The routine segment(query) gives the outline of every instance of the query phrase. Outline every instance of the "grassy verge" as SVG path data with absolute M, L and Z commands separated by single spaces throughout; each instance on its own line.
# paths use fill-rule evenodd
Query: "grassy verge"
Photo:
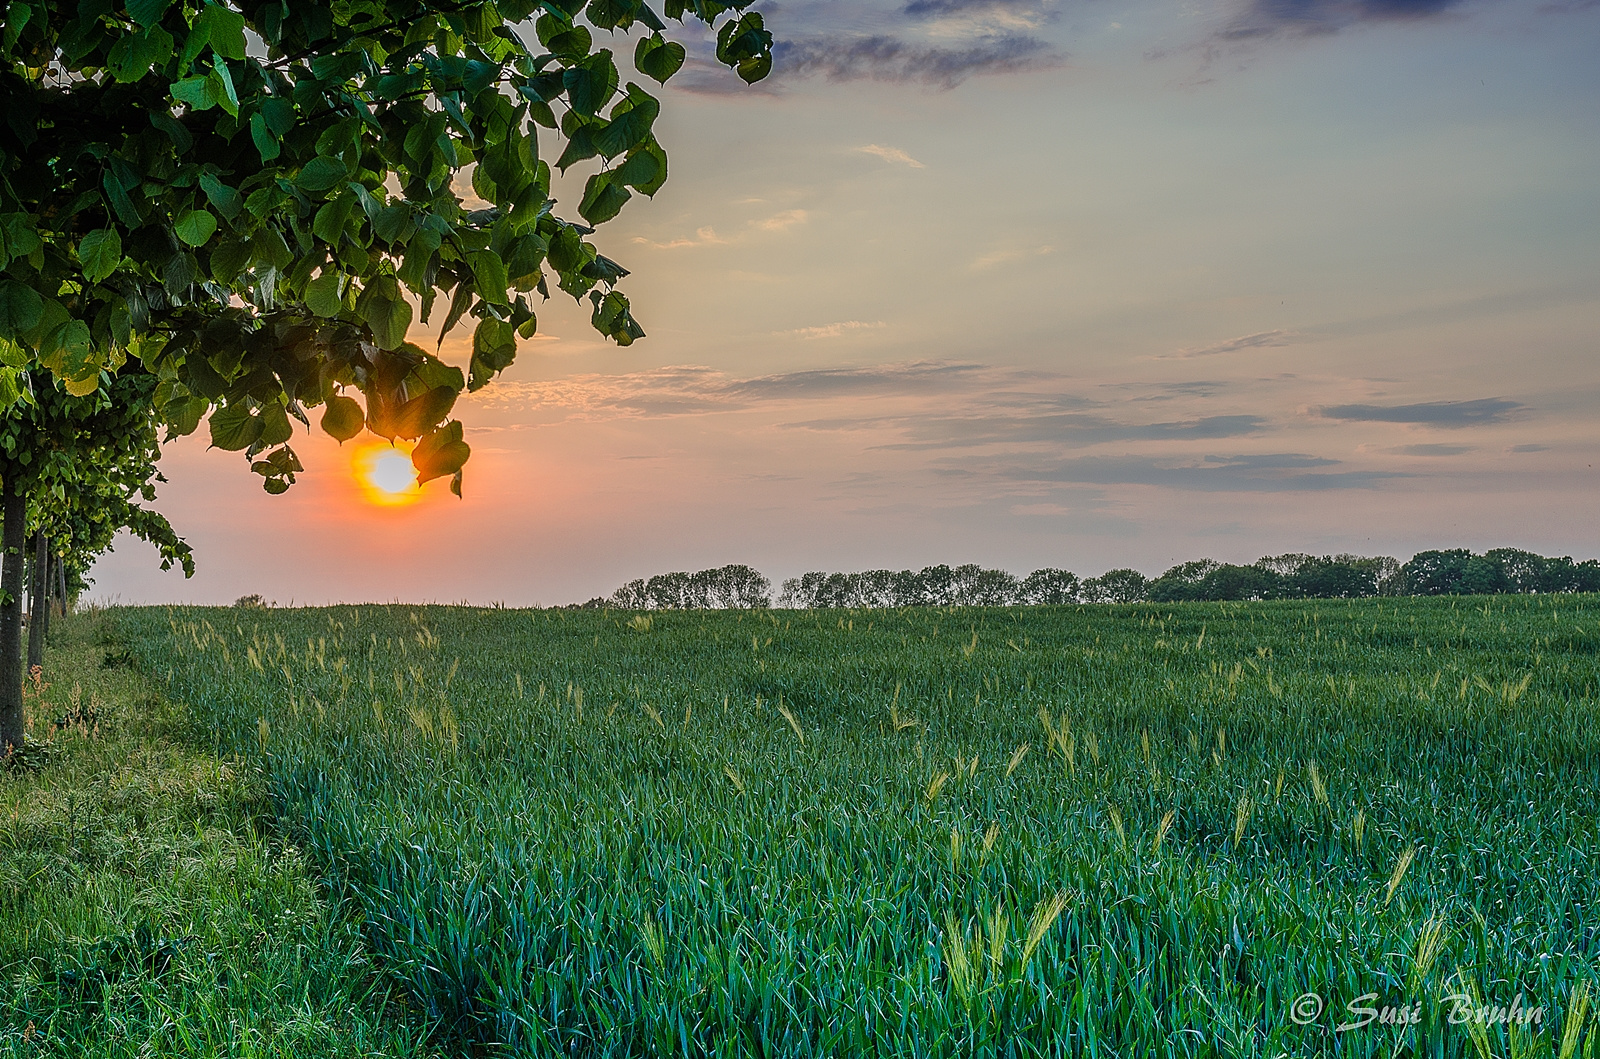
M 155 694 L 114 641 L 112 618 L 104 612 L 75 615 L 58 624 L 45 669 L 45 684 L 30 694 L 31 733 L 54 744 L 40 768 L 0 772 L 0 1056 L 426 1056 L 418 1019 L 392 1002 L 367 963 L 356 926 L 337 917 L 319 895 L 300 852 L 270 834 L 262 780 L 251 767 L 195 749 L 182 712 Z

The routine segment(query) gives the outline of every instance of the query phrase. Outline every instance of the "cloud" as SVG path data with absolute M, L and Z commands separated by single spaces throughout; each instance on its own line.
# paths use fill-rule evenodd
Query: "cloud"
M 1498 398 L 1464 401 L 1443 401 L 1391 406 L 1352 404 L 1318 408 L 1315 413 L 1324 418 L 1353 421 L 1421 424 L 1451 428 L 1485 425 L 1502 422 L 1524 407 L 1517 402 Z
M 793 428 L 833 431 L 888 428 L 900 431 L 907 440 L 877 447 L 892 450 L 941 450 L 996 445 L 1049 445 L 1057 447 L 1080 448 L 1111 442 L 1145 441 L 1160 442 L 1207 440 L 1254 435 L 1264 429 L 1269 421 L 1254 415 L 1220 415 L 1190 420 L 1141 424 L 1121 422 L 1101 415 L 1082 413 L 1021 414 L 1011 409 L 1003 414 L 971 416 L 886 416 L 824 419 L 788 424 Z
M 782 211 L 767 218 L 751 222 L 751 226 L 760 230 L 773 231 L 784 231 L 807 220 L 808 214 L 805 209 L 792 209 Z
M 732 239 L 721 237 L 712 226 L 697 228 L 694 238 L 680 238 L 661 242 L 638 236 L 633 238 L 634 243 L 662 250 L 670 250 L 696 247 L 729 245 L 739 241 L 744 235 L 735 235 Z M 781 232 L 807 221 L 809 214 L 805 209 L 790 209 L 759 219 L 748 221 L 748 229 L 755 231 L 768 231 Z
M 875 144 L 870 144 L 856 148 L 857 152 L 873 155 L 887 162 L 894 164 L 904 164 L 912 168 L 920 169 L 926 167 L 923 163 L 912 157 L 902 149 Z
M 940 18 L 998 11 L 1014 11 L 1026 14 L 1041 13 L 1045 5 L 1036 0 L 910 0 L 902 9 L 902 13 L 913 18 Z
M 906 364 L 860 368 L 816 369 L 764 376 L 729 384 L 727 391 L 730 395 L 764 399 L 816 398 L 867 395 L 908 395 L 947 391 L 977 382 L 988 371 L 983 365 L 939 362 L 915 362 Z
M 1390 479 L 1408 476 L 1392 472 L 1310 470 L 1335 465 L 1340 462 L 1293 452 L 1225 457 L 1209 456 L 1198 462 L 1138 456 L 1104 457 L 1083 457 L 1050 463 L 1015 467 L 1003 473 L 1012 479 L 1031 482 L 1055 482 L 1106 485 L 1147 485 L 1206 492 L 1299 492 L 1373 488 Z
M 775 333 L 781 335 L 791 335 L 808 339 L 836 338 L 847 332 L 872 329 L 880 329 L 886 326 L 883 321 L 868 322 L 851 320 L 826 325 L 794 329 Z
M 861 368 L 816 369 L 737 379 L 708 366 L 680 365 L 622 374 L 585 374 L 545 382 L 498 381 L 467 399 L 487 407 L 556 413 L 591 418 L 612 418 L 622 416 L 662 417 L 746 410 L 761 402 L 785 402 L 854 397 L 925 396 L 940 393 L 969 392 L 1006 375 L 976 364 L 936 362 L 914 362 Z
M 1032 256 L 1044 256 L 1053 252 L 1055 247 L 1048 245 L 1041 245 L 1030 249 L 1007 249 L 993 251 L 979 256 L 968 266 L 971 271 L 985 271 L 1002 264 Z
M 1551 446 L 1541 444 L 1521 444 L 1511 447 L 1508 451 L 1512 453 L 1529 453 L 1549 451 Z
M 635 237 L 633 241 L 638 244 L 647 245 L 657 249 L 676 249 L 688 247 L 711 245 L 725 245 L 727 240 L 720 238 L 712 227 L 708 226 L 697 229 L 694 238 L 682 238 L 665 242 L 656 242 L 643 237 Z
M 1459 455 L 1475 450 L 1473 446 L 1441 444 L 1415 444 L 1388 449 L 1387 452 L 1399 455 L 1427 457 L 1445 457 Z
M 774 67 L 781 75 L 791 77 L 821 76 L 832 82 L 871 81 L 908 83 L 915 82 L 946 89 L 954 88 L 970 76 L 1020 73 L 1057 66 L 1063 60 L 1059 52 L 1045 40 L 1027 33 L 986 34 L 956 46 L 916 43 L 886 34 L 853 37 L 836 35 L 794 39 L 774 46 Z
M 1442 16 L 1463 5 L 1466 0 L 1250 0 L 1220 34 L 1223 39 L 1238 40 L 1285 36 L 1309 36 L 1329 34 L 1359 23 L 1417 21 Z
M 1302 340 L 1302 336 L 1297 332 L 1279 329 L 1246 335 L 1213 345 L 1199 348 L 1185 349 L 1162 355 L 1157 359 L 1203 357 L 1255 348 L 1283 347 Z

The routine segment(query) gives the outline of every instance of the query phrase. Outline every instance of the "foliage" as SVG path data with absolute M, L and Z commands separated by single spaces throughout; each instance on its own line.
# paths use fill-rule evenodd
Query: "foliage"
M 215 734 L 266 770 L 288 833 L 335 879 L 390 972 L 464 1035 L 520 1055 L 931 1056 L 1479 1054 L 1467 1027 L 1448 1025 L 1443 995 L 1470 989 L 1503 1006 L 1519 993 L 1547 1016 L 1512 1050 L 1506 1026 L 1485 1027 L 1492 1054 L 1555 1055 L 1574 989 L 1596 977 L 1600 839 L 1591 790 L 1600 782 L 1600 732 L 1590 723 L 1600 685 L 1600 600 L 1588 595 L 1049 608 L 623 614 L 371 606 L 313 610 L 155 609 L 119 612 L 134 651 Z M 1371 990 L 1388 1004 L 1420 1003 L 1421 1025 L 1336 1034 L 1343 1005 Z M 1330 1010 L 1305 1027 L 1287 1006 L 1308 989 L 1323 993 Z M 1587 1014 L 1574 1029 L 1596 1040 Z
M 22 396 L 0 415 L 0 478 L 16 482 L 28 496 L 30 523 L 50 536 L 52 550 L 63 558 L 75 582 L 109 546 L 117 530 L 126 529 L 158 548 L 163 570 L 179 563 L 187 576 L 193 573 L 192 551 L 162 515 L 138 503 L 155 500 L 155 484 L 165 480 L 156 469 L 160 454 L 153 398 L 157 380 L 134 369 L 107 376 L 94 392 L 76 397 L 46 374 L 21 373 Z
M 33 704 L 35 730 L 56 747 L 43 768 L 24 776 L 0 774 L 0 912 L 9 928 L 0 934 L 0 1055 L 12 1059 L 133 1059 L 148 1055 L 227 1056 L 425 1059 L 427 1024 L 380 989 L 354 923 L 339 920 L 317 889 L 304 855 L 272 835 L 266 790 L 253 768 L 194 749 L 187 720 L 128 666 L 106 664 L 117 653 L 104 612 L 71 615 L 54 626 L 46 667 L 72 678 L 55 681 Z
M 927 567 L 920 571 L 872 570 L 854 574 L 813 572 L 783 582 L 779 605 L 799 608 L 1040 605 L 1288 599 L 1347 599 L 1386 595 L 1600 592 L 1600 561 L 1542 557 L 1524 550 L 1501 548 L 1476 557 L 1469 551 L 1421 553 L 1403 566 L 1390 557 L 1293 554 L 1266 557 L 1246 567 L 1203 558 L 1176 565 L 1152 581 L 1134 569 L 1115 569 L 1095 578 L 1079 579 L 1069 571 L 1051 568 L 1038 569 L 1021 580 L 1004 571 L 983 569 L 974 564 Z M 611 605 L 638 608 L 661 607 L 648 592 L 633 590 L 648 583 L 641 579 L 616 593 Z
M 537 325 L 531 295 L 548 296 L 550 280 L 573 298 L 590 297 L 594 327 L 624 346 L 643 335 L 616 283 L 628 273 L 586 239 L 636 193 L 654 195 L 666 178 L 666 156 L 652 129 L 660 106 L 593 33 L 641 30 L 632 63 L 644 78 L 665 83 L 686 60 L 683 46 L 664 37 L 665 19 L 695 18 L 717 29 L 716 59 L 752 83 L 770 69 L 771 37 L 746 1 L 665 0 L 660 16 L 640 0 L 365 0 L 337 4 L 294 0 L 11 0 L 0 36 L 0 83 L 8 108 L 0 144 L 0 406 L 20 393 L 18 370 L 47 369 L 74 395 L 89 395 L 131 357 L 160 380 L 154 404 L 176 435 L 194 431 L 209 413 L 212 444 L 245 454 L 270 491 L 285 490 L 301 467 L 289 445 L 292 421 L 323 405 L 322 426 L 341 441 L 364 428 L 386 438 L 421 439 L 412 454 L 421 480 L 458 476 L 469 452 L 450 413 L 459 391 L 479 388 L 508 366 Z M 475 328 L 467 374 L 406 341 L 417 303 L 422 324 L 442 315 L 440 338 L 465 319 Z M 572 221 L 554 214 L 550 171 L 599 160 Z M 457 179 L 466 173 L 481 209 L 463 201 Z
M 735 564 L 693 573 L 680 572 L 657 575 L 647 579 L 637 579 L 620 587 L 604 605 L 637 609 L 739 609 L 770 607 L 770 582 L 756 570 L 744 565 Z

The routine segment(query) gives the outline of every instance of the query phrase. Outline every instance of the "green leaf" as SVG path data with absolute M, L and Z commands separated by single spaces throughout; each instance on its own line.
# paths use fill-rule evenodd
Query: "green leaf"
M 650 136 L 651 129 L 660 109 L 659 101 L 630 82 L 628 89 L 628 97 L 613 108 L 608 125 L 593 134 L 593 142 L 603 156 L 612 158 L 641 144 Z
M 609 50 L 603 49 L 586 60 L 567 69 L 562 76 L 570 106 L 577 114 L 592 118 L 607 103 L 616 92 L 619 76 Z
M 276 159 L 282 151 L 277 138 L 273 135 L 263 114 L 258 112 L 250 116 L 250 127 L 252 139 L 263 162 L 269 162 Z
M 346 179 L 348 173 L 347 167 L 341 159 L 324 155 L 317 155 L 307 162 L 295 179 L 295 184 L 303 190 L 314 192 L 327 191 Z
M 197 15 L 192 25 L 191 33 L 203 32 L 213 51 L 224 59 L 243 60 L 245 56 L 245 21 L 243 15 L 219 4 L 208 2 Z
M 347 193 L 342 193 L 326 202 L 317 212 L 313 224 L 313 232 L 319 238 L 331 244 L 338 244 L 355 206 L 354 197 Z
M 208 199 L 224 217 L 231 221 L 237 218 L 243 207 L 244 199 L 238 190 L 224 183 L 212 173 L 203 173 L 198 180 Z
M 652 140 L 630 153 L 621 165 L 612 171 L 616 182 L 631 186 L 646 196 L 653 196 L 665 182 L 667 173 L 667 159 L 664 151 L 656 141 Z
M 615 217 L 632 195 L 627 188 L 615 180 L 609 171 L 591 175 L 586 185 L 585 193 L 579 207 L 579 214 L 592 224 L 600 224 Z
M 141 33 L 127 33 L 121 36 L 108 52 L 107 69 L 118 82 L 126 83 L 135 81 L 150 73 L 153 67 L 161 67 L 172 55 L 173 39 L 165 30 L 157 25 Z
M 505 265 L 502 259 L 490 250 L 474 251 L 468 255 L 468 262 L 473 271 L 479 297 L 490 304 L 501 305 L 509 305 L 508 292 L 509 285 Z
M 342 395 L 336 395 L 329 398 L 321 420 L 322 429 L 341 443 L 357 436 L 365 426 L 365 416 L 359 403 L 353 399 Z
M 417 444 L 412 453 L 412 461 L 416 470 L 419 484 L 459 472 L 470 457 L 470 448 L 462 439 L 463 433 L 460 421 L 451 421 L 423 437 Z
M 169 403 L 162 411 L 172 436 L 185 436 L 194 432 L 197 428 L 205 413 L 210 407 L 210 403 L 206 398 L 199 396 L 192 396 Z
M 218 224 L 217 218 L 208 211 L 190 209 L 181 214 L 175 225 L 175 231 L 179 238 L 189 245 L 197 247 L 204 245 L 217 230 Z
M 335 318 L 343 311 L 344 305 L 341 288 L 342 274 L 332 271 L 326 271 L 307 284 L 305 294 L 306 305 L 316 316 L 324 318 Z
M 249 448 L 259 440 L 263 431 L 262 420 L 250 414 L 242 403 L 220 407 L 212 413 L 209 423 L 213 447 L 228 451 L 241 451 Z
M 122 260 L 122 246 L 119 234 L 115 229 L 101 229 L 85 234 L 79 245 L 79 259 L 89 284 L 98 284 L 113 273 Z
M 292 427 L 287 414 L 285 406 L 274 399 L 265 403 L 261 409 L 260 418 L 262 428 L 258 440 L 259 444 L 265 446 L 279 445 L 289 440 L 292 436 Z
M 171 6 L 172 0 L 127 0 L 126 7 L 128 13 L 139 26 L 147 28 L 158 22 L 167 9 Z
M 11 339 L 31 331 L 41 323 L 45 303 L 40 295 L 33 289 L 15 281 L 8 279 L 0 282 L 0 337 Z
M 514 329 L 508 322 L 487 318 L 478 324 L 473 337 L 473 352 L 470 368 L 469 391 L 476 391 L 488 383 L 498 372 L 503 370 L 513 362 L 517 353 Z
M 406 402 L 396 411 L 392 425 L 396 436 L 405 439 L 417 438 L 431 430 L 448 416 L 458 396 L 458 390 L 447 386 L 439 386 L 424 392 Z
M 368 283 L 358 299 L 356 306 L 357 315 L 371 328 L 375 341 L 381 349 L 390 350 L 397 348 L 405 339 L 413 314 L 411 305 L 401 296 L 394 276 L 381 276 Z
M 665 40 L 657 33 L 640 40 L 635 53 L 635 66 L 642 73 L 663 84 L 679 70 L 685 62 L 686 52 L 682 44 Z
M 221 84 L 211 75 L 200 75 L 185 78 L 173 84 L 171 90 L 173 98 L 189 105 L 197 111 L 207 110 L 218 105 L 222 97 Z

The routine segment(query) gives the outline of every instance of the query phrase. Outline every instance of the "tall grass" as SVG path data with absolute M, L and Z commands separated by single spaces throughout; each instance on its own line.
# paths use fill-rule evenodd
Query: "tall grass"
M 127 653 L 108 641 L 105 614 L 91 611 L 56 623 L 41 680 L 31 684 L 27 698 L 35 737 L 50 738 L 50 752 L 35 754 L 36 771 L 9 768 L 0 773 L 0 1058 L 133 1059 L 145 1056 L 418 1059 L 435 1054 L 424 1043 L 427 1027 L 391 998 L 373 969 L 357 926 L 330 909 L 307 870 L 305 857 L 271 828 L 272 802 L 255 767 L 195 748 L 187 722 L 127 665 Z
M 375 606 L 265 612 L 183 608 L 122 611 L 120 621 L 138 658 L 210 729 L 218 746 L 253 756 L 268 774 L 284 825 L 358 915 L 384 964 L 452 1033 L 509 1054 L 792 1056 L 1389 1055 L 1566 1054 L 1598 1040 L 1586 1003 L 1600 953 L 1600 833 L 1597 824 L 1600 599 L 1568 596 L 1043 608 L 650 614 Z M 1453 994 L 1545 1009 L 1538 1026 L 1450 1025 Z M 1349 1004 L 1370 993 L 1376 1006 L 1417 1006 L 1419 1024 L 1337 1031 Z M 1304 992 L 1320 993 L 1328 1010 L 1301 1026 L 1290 1006 Z

